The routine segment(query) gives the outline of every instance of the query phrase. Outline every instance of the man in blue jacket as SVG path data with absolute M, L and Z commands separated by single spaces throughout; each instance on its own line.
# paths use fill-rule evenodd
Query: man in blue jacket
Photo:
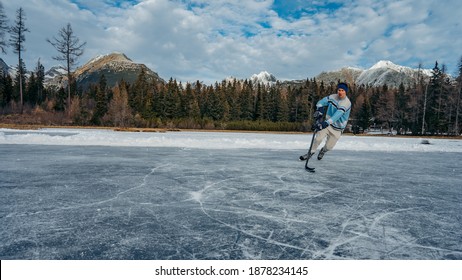
M 314 129 L 317 133 L 309 156 L 311 157 L 316 151 L 318 147 L 325 138 L 327 138 L 325 145 L 320 151 L 317 158 L 321 160 L 326 152 L 332 150 L 339 139 L 348 122 L 351 109 L 351 103 L 347 96 L 348 90 L 348 85 L 345 83 L 339 83 L 337 86 L 337 94 L 332 94 L 320 100 L 316 105 L 317 109 L 314 115 L 316 122 Z M 327 106 L 326 116 L 324 122 L 318 122 L 324 114 L 324 107 Z M 307 160 L 308 153 L 300 157 L 300 160 Z

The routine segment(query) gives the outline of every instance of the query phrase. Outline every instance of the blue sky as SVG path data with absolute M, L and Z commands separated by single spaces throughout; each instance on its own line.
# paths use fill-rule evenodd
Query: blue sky
M 350 1 L 216 0 L 197 0 L 193 1 L 177 0 L 98 1 L 90 0 L 20 0 L 10 1 L 0 0 L 11 23 L 14 19 L 16 10 L 21 6 L 26 13 L 26 24 L 30 31 L 26 36 L 26 50 L 23 54 L 28 70 L 33 68 L 39 58 L 47 69 L 60 63 L 52 59 L 57 51 L 45 40 L 57 35 L 59 29 L 70 23 L 77 37 L 87 42 L 84 54 L 77 63 L 81 66 L 95 56 L 115 52 L 125 53 L 133 61 L 145 64 L 165 79 L 172 77 L 180 81 L 201 81 L 212 83 L 228 77 L 247 78 L 256 73 L 266 70 L 282 80 L 304 79 L 313 77 L 323 71 L 335 70 L 346 66 L 368 68 L 380 60 L 389 60 L 397 64 L 415 68 L 421 63 L 426 68 L 432 68 L 436 60 L 441 64 L 446 64 L 448 73 L 455 74 L 456 66 L 462 55 L 462 28 L 459 18 L 462 13 L 462 1 L 456 0 L 439 1 L 435 0 L 394 0 L 384 1 L 368 0 Z M 17 65 L 17 58 L 10 48 L 7 55 L 0 56 L 9 64 Z
M 278 15 L 278 16 L 287 20 L 298 20 L 301 18 L 308 16 L 312 16 L 318 13 L 322 13 L 331 14 L 337 10 L 342 7 L 341 1 L 308 1 L 296 0 L 290 1 L 278 0 L 273 2 L 272 8 Z

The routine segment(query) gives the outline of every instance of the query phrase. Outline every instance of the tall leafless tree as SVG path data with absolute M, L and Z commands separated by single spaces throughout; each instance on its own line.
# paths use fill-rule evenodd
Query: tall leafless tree
M 59 56 L 54 56 L 53 59 L 66 62 L 66 66 L 68 82 L 67 88 L 68 90 L 67 105 L 68 111 L 70 111 L 71 97 L 72 67 L 76 64 L 77 60 L 84 52 L 83 48 L 86 44 L 86 42 L 80 43 L 79 38 L 75 36 L 70 23 L 68 23 L 65 27 L 61 28 L 58 33 L 58 37 L 54 37 L 46 40 L 59 52 Z
M 20 107 L 21 115 L 23 112 L 23 70 L 24 72 L 23 66 L 23 62 L 21 56 L 22 52 L 25 51 L 24 43 L 25 41 L 25 33 L 30 31 L 25 27 L 25 20 L 26 18 L 24 10 L 21 8 L 19 8 L 16 13 L 16 17 L 15 24 L 9 29 L 10 35 L 11 33 L 10 40 L 10 44 L 13 48 L 14 53 L 18 54 L 18 68 L 20 96 Z

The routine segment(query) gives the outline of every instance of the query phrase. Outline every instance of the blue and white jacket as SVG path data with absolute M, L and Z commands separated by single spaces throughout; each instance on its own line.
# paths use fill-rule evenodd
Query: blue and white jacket
M 351 103 L 347 96 L 343 99 L 339 98 L 338 94 L 332 94 L 329 96 L 325 97 L 319 101 L 316 105 L 317 108 L 322 107 L 328 106 L 326 114 L 326 120 L 334 129 L 343 131 L 345 128 L 349 119 L 351 108 Z

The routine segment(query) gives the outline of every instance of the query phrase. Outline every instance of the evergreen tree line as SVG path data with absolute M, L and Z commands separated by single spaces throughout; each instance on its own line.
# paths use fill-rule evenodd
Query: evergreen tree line
M 264 130 L 281 131 L 309 131 L 312 124 L 312 116 L 317 100 L 335 92 L 336 84 L 326 84 L 315 79 L 307 79 L 301 84 L 279 83 L 272 85 L 237 80 L 217 82 L 213 85 L 206 85 L 200 82 L 182 84 L 171 78 L 167 83 L 157 83 L 149 79 L 144 71 L 140 72 L 135 82 L 131 84 L 122 80 L 115 86 L 109 89 L 105 76 L 101 76 L 98 84 L 91 85 L 88 90 L 83 91 L 73 82 L 71 87 L 75 93 L 72 98 L 71 104 L 67 104 L 67 94 L 64 88 L 56 90 L 43 88 L 44 68 L 39 62 L 35 69 L 27 80 L 23 81 L 24 94 L 23 101 L 28 112 L 41 112 L 50 114 L 62 112 L 63 121 L 73 125 L 90 125 L 124 127 L 224 129 Z M 400 134 L 430 134 L 461 135 L 459 122 L 461 90 L 462 64 L 461 58 L 457 80 L 451 79 L 436 62 L 429 80 L 422 75 L 416 77 L 414 85 L 406 87 L 402 84 L 397 88 L 391 88 L 386 85 L 378 87 L 351 84 L 348 96 L 353 104 L 348 130 L 357 134 L 373 127 L 378 127 L 386 131 L 393 129 Z M 13 79 L 3 74 L 0 78 L 0 106 L 3 114 L 14 113 L 19 109 L 19 78 Z

